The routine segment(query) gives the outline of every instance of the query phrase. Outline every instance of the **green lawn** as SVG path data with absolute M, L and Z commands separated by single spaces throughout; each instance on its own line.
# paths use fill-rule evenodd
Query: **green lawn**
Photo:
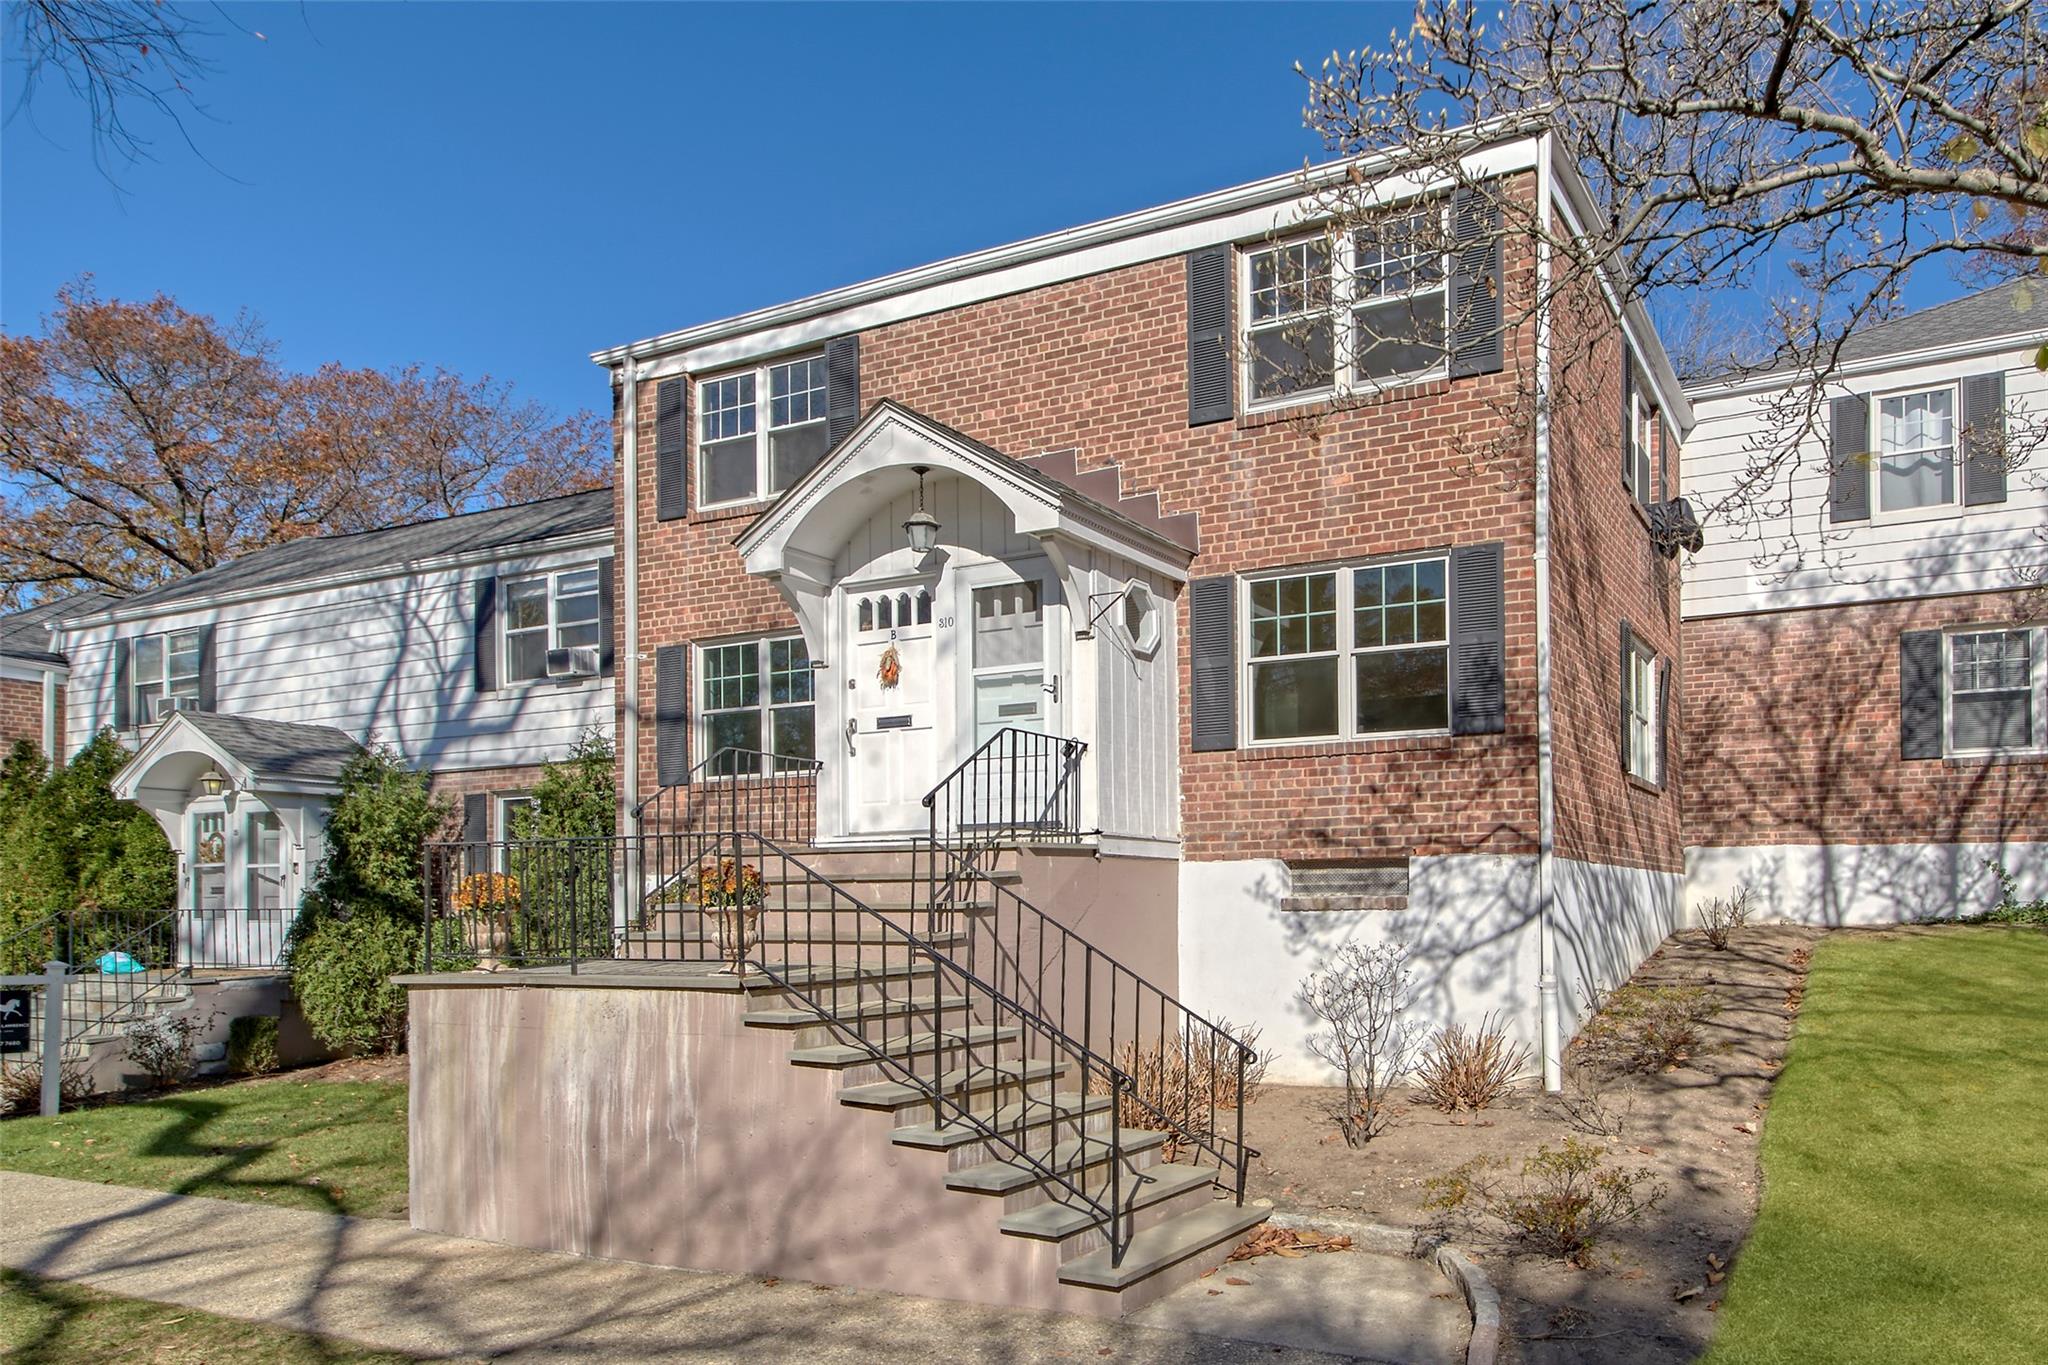
M 147 1362 L 151 1365 L 220 1365 L 224 1362 L 275 1362 L 279 1365 L 399 1365 L 414 1358 L 360 1348 L 269 1326 L 240 1322 L 170 1305 L 125 1298 L 0 1270 L 0 1358 L 19 1363 L 95 1361 L 115 1365 Z
M 293 1080 L 287 1077 L 192 1090 L 145 1101 L 98 1106 L 49 1118 L 19 1118 L 0 1123 L 0 1167 L 33 1173 L 291 1208 L 380 1217 L 403 1217 L 406 1204 L 406 1092 L 402 1083 Z
M 2048 968 L 2048 934 L 2036 929 L 1985 927 L 1832 936 L 1819 946 L 1789 1055 L 1762 1135 L 1765 1198 L 1755 1231 L 1737 1261 L 1709 1360 L 1719 1365 L 1755 1362 L 2013 1362 L 2048 1360 Z

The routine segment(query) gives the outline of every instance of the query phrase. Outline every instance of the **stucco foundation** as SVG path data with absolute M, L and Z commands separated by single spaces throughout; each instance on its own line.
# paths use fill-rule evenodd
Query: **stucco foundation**
M 1006 1201 L 945 1188 L 949 1154 L 893 1145 L 891 1116 L 839 1104 L 843 1073 L 788 1064 L 789 1033 L 744 1026 L 745 997 L 733 991 L 593 987 L 563 977 L 548 983 L 432 978 L 411 981 L 410 1218 L 419 1229 L 546 1249 L 680 1267 L 757 1273 L 954 1299 L 1109 1315 L 1133 1309 L 1212 1262 L 1197 1259 L 1117 1296 L 1058 1282 L 1059 1245 L 1005 1235 L 996 1228 Z

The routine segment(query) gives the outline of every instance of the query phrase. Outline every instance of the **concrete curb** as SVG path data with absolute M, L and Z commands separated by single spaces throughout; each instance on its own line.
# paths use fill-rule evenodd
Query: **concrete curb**
M 1499 1296 L 1481 1267 L 1464 1252 L 1418 1229 L 1277 1211 L 1268 1219 L 1273 1225 L 1289 1228 L 1313 1228 L 1351 1237 L 1354 1247 L 1378 1254 L 1431 1259 L 1438 1269 L 1459 1287 L 1473 1323 L 1465 1357 L 1466 1365 L 1495 1365 L 1502 1341 L 1503 1327 Z

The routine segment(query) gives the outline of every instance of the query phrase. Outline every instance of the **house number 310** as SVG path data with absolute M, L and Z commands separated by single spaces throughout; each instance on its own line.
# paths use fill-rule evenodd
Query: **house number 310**
M 955 621 L 954 617 L 947 615 L 941 615 L 936 618 L 937 629 L 946 630 L 954 627 Z

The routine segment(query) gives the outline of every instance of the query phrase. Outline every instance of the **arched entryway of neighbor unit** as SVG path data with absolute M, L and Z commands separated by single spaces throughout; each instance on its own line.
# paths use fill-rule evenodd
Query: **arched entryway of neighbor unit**
M 362 747 L 334 728 L 223 714 L 179 711 L 157 725 L 112 784 L 114 795 L 142 807 L 163 828 L 177 857 L 177 901 L 177 950 L 181 966 L 268 968 L 276 965 L 312 872 L 324 855 L 327 823 L 343 764 Z
M 1089 830 L 1170 840 L 1175 691 L 1173 652 L 1162 647 L 1161 610 L 1183 587 L 1192 550 L 1033 468 L 894 404 L 883 403 L 737 542 L 748 571 L 776 582 L 800 621 L 815 682 L 820 842 L 886 840 L 925 831 L 924 794 L 1005 726 L 1084 742 L 1090 755 L 1080 770 L 1079 816 Z M 1132 785 L 1168 812 L 1128 810 L 1105 797 L 1105 772 L 1149 764 L 1151 780 Z M 935 549 L 912 549 L 904 525 L 920 507 L 938 521 Z M 1127 597 L 1147 610 L 1126 611 Z

